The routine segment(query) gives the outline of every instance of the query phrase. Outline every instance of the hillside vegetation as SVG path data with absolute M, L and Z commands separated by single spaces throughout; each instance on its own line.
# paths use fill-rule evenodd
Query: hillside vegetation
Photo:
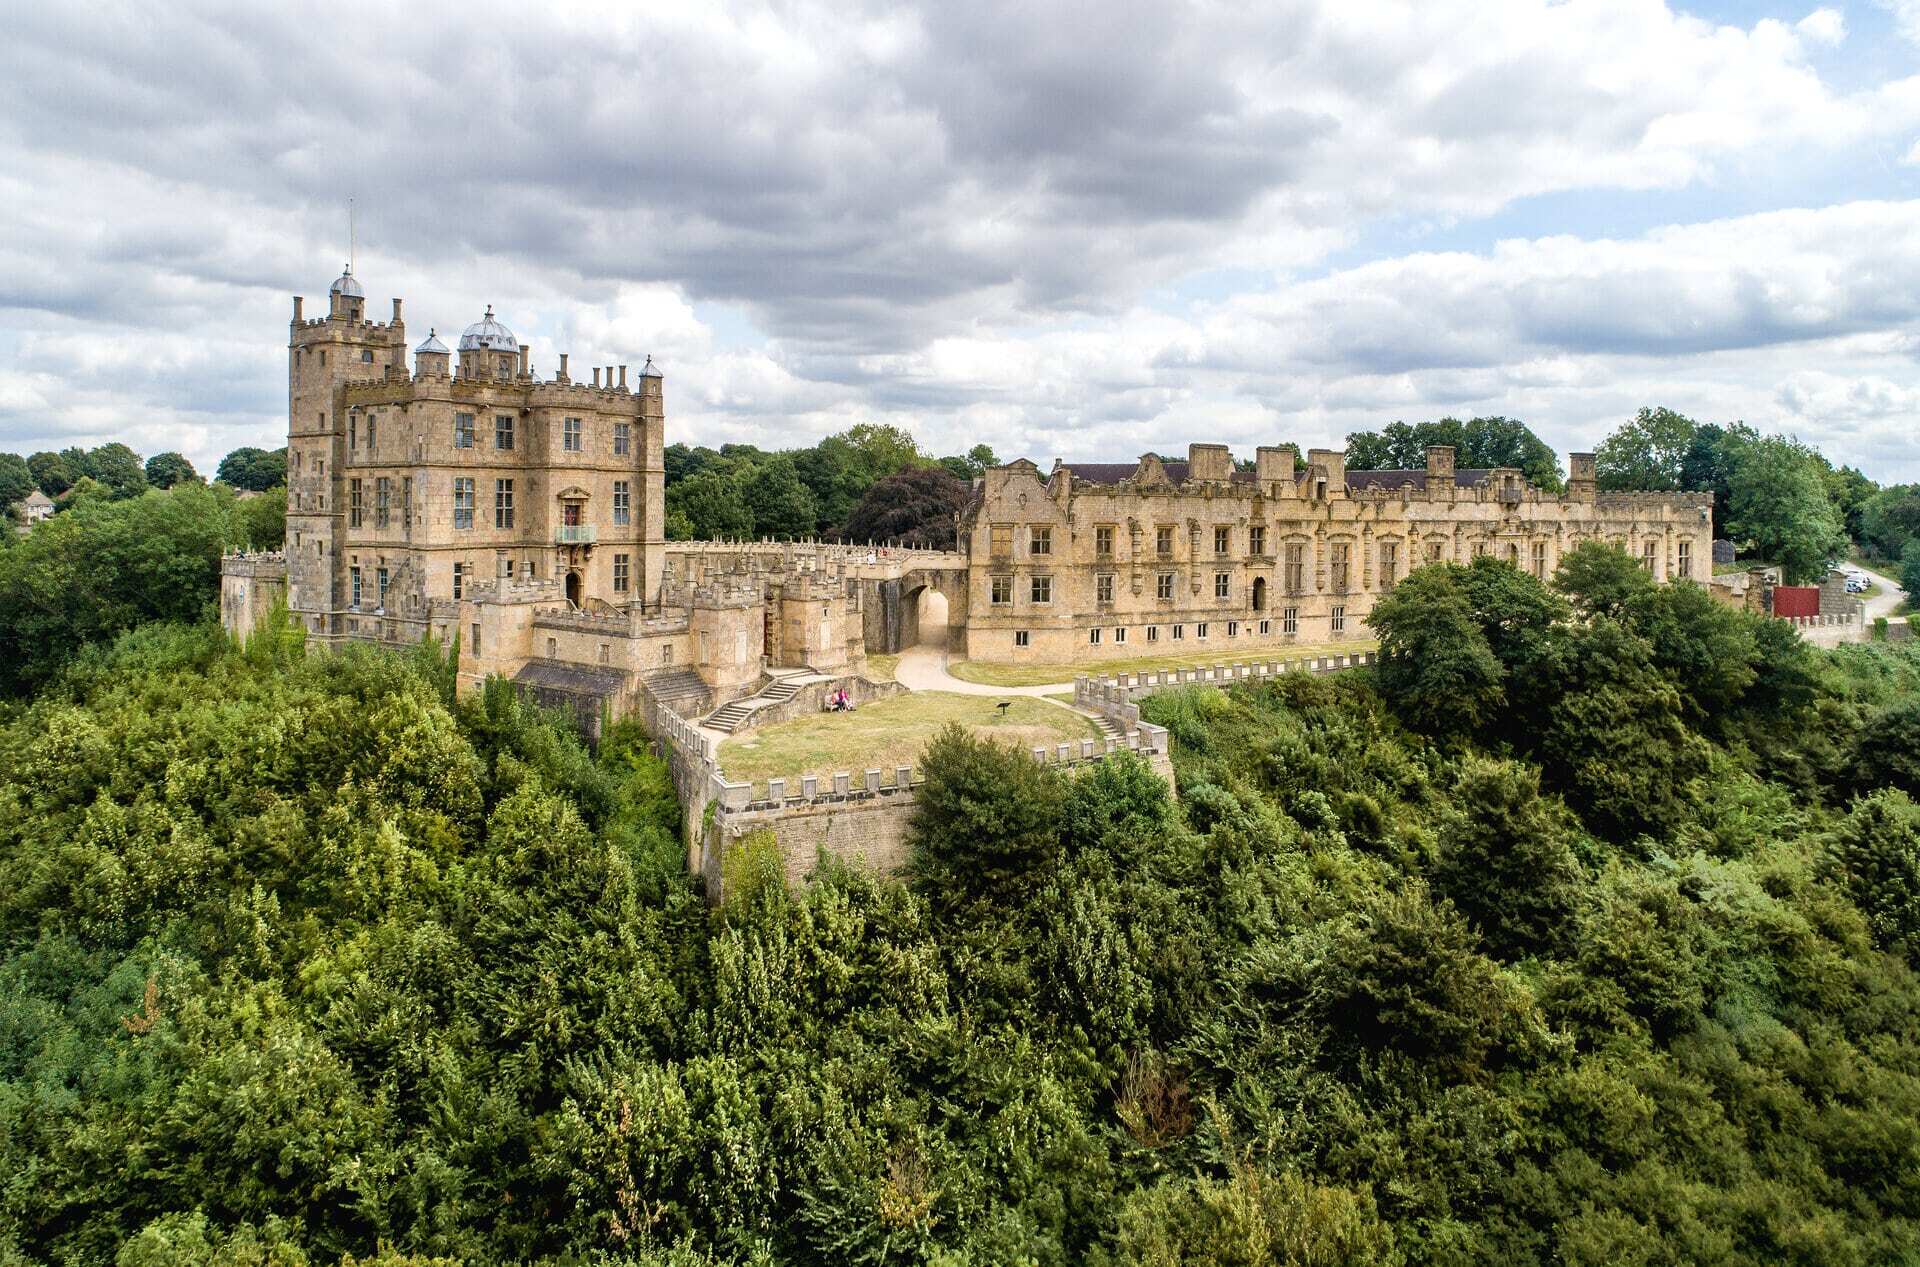
M 1653 588 L 1617 551 L 1582 550 L 1550 589 L 1501 563 L 1421 568 L 1381 606 L 1379 670 L 1159 694 L 1145 712 L 1174 733 L 1179 797 L 1129 756 L 1069 776 L 951 728 L 926 753 L 911 875 L 887 880 L 829 864 L 796 892 L 762 841 L 727 859 L 728 900 L 712 909 L 684 872 L 670 783 L 634 733 L 617 729 L 596 755 L 500 686 L 457 701 L 442 653 L 307 656 L 284 626 L 235 648 L 204 626 L 152 623 L 85 653 L 0 723 L 0 1263 L 329 1263 L 837 1264 L 1898 1263 L 1920 1246 L 1920 653 L 1880 646 L 1809 652 L 1782 627 L 1718 607 L 1691 587 Z

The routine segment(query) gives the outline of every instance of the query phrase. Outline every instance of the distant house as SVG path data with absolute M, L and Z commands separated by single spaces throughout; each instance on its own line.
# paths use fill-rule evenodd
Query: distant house
M 23 530 L 27 529 L 52 515 L 56 504 L 36 487 L 22 502 L 22 516 L 24 523 Z

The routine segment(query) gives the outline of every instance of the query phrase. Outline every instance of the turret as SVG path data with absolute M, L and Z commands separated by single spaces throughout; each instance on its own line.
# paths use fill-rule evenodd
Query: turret
M 468 326 L 458 340 L 459 374 L 461 378 L 482 378 L 506 381 L 513 379 L 519 371 L 520 349 L 513 333 L 495 318 L 490 304 L 482 319 Z
M 430 329 L 429 338 L 415 349 L 415 375 L 422 377 L 447 377 L 450 373 L 450 352 L 444 343 L 437 339 L 437 331 Z

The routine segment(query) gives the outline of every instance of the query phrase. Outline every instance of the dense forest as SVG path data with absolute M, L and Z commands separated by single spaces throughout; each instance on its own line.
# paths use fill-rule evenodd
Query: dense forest
M 910 875 L 885 879 L 823 861 L 811 884 L 790 890 L 764 842 L 739 848 L 717 908 L 684 873 L 670 782 L 637 733 L 617 728 L 595 753 L 503 686 L 456 700 L 448 650 L 308 656 L 284 623 L 233 646 L 209 624 L 158 619 L 80 652 L 0 722 L 0 1263 L 229 1264 L 515 1262 L 624 1264 L 1891 1263 L 1920 1255 L 1920 652 L 1882 645 L 1812 652 L 1781 626 L 1715 605 L 1692 586 L 1655 587 L 1618 551 L 1587 547 L 1547 586 L 1493 559 L 1417 570 L 1380 607 L 1380 669 L 1153 696 L 1147 712 L 1174 732 L 1178 794 L 1129 757 L 1069 777 L 952 730 L 927 752 Z

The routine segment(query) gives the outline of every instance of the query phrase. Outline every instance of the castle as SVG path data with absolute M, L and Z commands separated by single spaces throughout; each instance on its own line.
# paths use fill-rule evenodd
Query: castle
M 459 642 L 463 687 L 499 673 L 594 720 L 605 713 L 707 717 L 797 671 L 841 685 L 864 681 L 865 655 L 936 641 L 958 658 L 1069 665 L 1159 654 L 1250 651 L 1361 638 L 1374 600 L 1420 563 L 1493 554 L 1544 578 L 1574 544 L 1593 537 L 1618 543 L 1658 577 L 1703 579 L 1711 564 L 1711 494 L 1598 493 L 1591 454 L 1573 454 L 1565 493 L 1533 488 L 1518 469 L 1455 470 L 1452 449 L 1430 449 L 1424 471 L 1347 471 L 1340 451 L 1260 448 L 1250 466 L 1237 465 L 1224 445 L 1193 444 L 1184 463 L 1149 455 L 1127 464 L 1056 464 L 1046 475 L 1025 459 L 985 471 L 960 517 L 956 551 L 810 543 L 670 543 L 664 539 L 664 378 L 652 363 L 597 367 L 576 383 L 564 355 L 546 378 L 490 307 L 449 349 L 432 333 L 408 355 L 400 298 L 386 323 L 367 319 L 363 286 L 348 271 L 331 285 L 326 315 L 309 319 L 296 296 L 289 331 L 288 510 L 284 551 L 225 560 L 222 619 L 240 633 L 282 598 L 313 644 Z

